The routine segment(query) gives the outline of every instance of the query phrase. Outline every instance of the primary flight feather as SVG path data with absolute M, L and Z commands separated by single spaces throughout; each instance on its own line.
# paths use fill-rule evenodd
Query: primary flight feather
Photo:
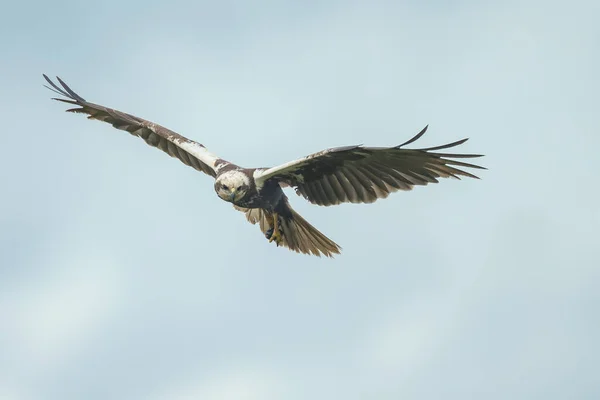
M 292 209 L 282 187 L 289 186 L 294 187 L 297 193 L 313 204 L 328 206 L 343 203 L 370 203 L 399 190 L 410 190 L 416 185 L 425 185 L 438 182 L 437 178 L 478 177 L 460 168 L 485 169 L 477 165 L 457 160 L 482 156 L 477 154 L 461 154 L 437 152 L 463 144 L 467 139 L 439 146 L 419 149 L 407 149 L 403 147 L 417 141 L 426 131 L 427 127 L 405 143 L 394 147 L 375 147 L 351 146 L 331 148 L 272 168 L 242 168 L 213 154 L 202 145 L 162 126 L 130 114 L 89 102 L 76 93 L 57 76 L 58 86 L 44 74 L 44 78 L 50 86 L 46 87 L 63 97 L 56 100 L 77 106 L 66 111 L 87 114 L 88 118 L 103 121 L 142 139 L 148 144 L 161 150 L 197 170 L 206 173 L 215 179 L 214 188 L 220 198 L 233 204 L 236 209 L 244 212 L 249 222 L 259 225 L 268 240 L 297 252 L 330 257 L 339 253 L 342 248 L 311 225 Z

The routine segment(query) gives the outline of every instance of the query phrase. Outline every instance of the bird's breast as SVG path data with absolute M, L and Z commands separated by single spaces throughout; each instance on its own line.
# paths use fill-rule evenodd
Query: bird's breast
M 235 202 L 236 206 L 247 208 L 261 208 L 267 210 L 273 210 L 281 200 L 284 194 L 278 183 L 277 185 L 266 185 L 259 191 L 248 192 L 243 198 Z
M 251 194 L 247 195 L 240 199 L 234 202 L 234 204 L 240 207 L 249 208 L 264 208 L 264 202 L 262 198 L 258 193 L 253 193 L 255 194 Z

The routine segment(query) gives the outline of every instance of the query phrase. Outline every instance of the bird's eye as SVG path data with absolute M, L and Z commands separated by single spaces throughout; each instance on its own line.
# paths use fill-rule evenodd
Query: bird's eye
M 229 189 L 227 185 L 222 185 L 222 188 L 226 190 L 228 190 Z
M 238 186 L 237 189 L 238 191 L 242 189 L 242 186 Z

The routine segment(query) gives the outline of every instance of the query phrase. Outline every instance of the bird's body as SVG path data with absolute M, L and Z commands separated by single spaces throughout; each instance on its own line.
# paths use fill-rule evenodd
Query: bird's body
M 186 164 L 213 177 L 215 191 L 220 198 L 233 204 L 237 210 L 244 212 L 249 222 L 259 225 L 261 230 L 269 240 L 295 251 L 307 254 L 331 256 L 340 252 L 341 248 L 311 225 L 292 209 L 282 187 L 293 186 L 297 193 L 314 204 L 326 206 L 344 203 L 370 203 L 399 190 L 410 190 L 413 186 L 434 183 L 441 177 L 477 177 L 456 167 L 483 168 L 476 165 L 456 160 L 452 158 L 473 158 L 481 155 L 439 153 L 435 151 L 454 147 L 464 143 L 467 139 L 440 146 L 422 149 L 405 149 L 404 146 L 414 142 L 424 134 L 427 127 L 402 145 L 387 148 L 375 147 L 351 146 L 332 148 L 272 168 L 243 168 L 218 157 L 200 144 L 159 125 L 135 116 L 88 102 L 74 92 L 58 77 L 61 88 L 44 75 L 50 85 L 49 89 L 67 98 L 55 99 L 78 107 L 66 111 L 88 114 L 88 118 L 103 121 L 142 139 L 151 146 L 156 147 Z

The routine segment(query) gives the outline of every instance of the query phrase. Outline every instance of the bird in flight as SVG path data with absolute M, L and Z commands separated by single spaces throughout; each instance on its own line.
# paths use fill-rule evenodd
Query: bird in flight
M 417 149 L 403 148 L 417 140 L 427 131 L 427 126 L 411 139 L 396 147 L 366 147 L 359 145 L 331 148 L 271 168 L 244 168 L 218 157 L 202 145 L 160 125 L 127 113 L 89 102 L 76 93 L 57 76 L 59 86 L 44 74 L 44 78 L 50 86 L 44 86 L 62 97 L 53 99 L 76 106 L 66 111 L 87 114 L 88 118 L 102 121 L 142 139 L 149 145 L 159 149 L 189 166 L 214 178 L 214 189 L 220 198 L 233 204 L 234 208 L 243 212 L 250 223 L 257 224 L 268 240 L 296 252 L 329 257 L 340 253 L 341 247 L 310 224 L 292 208 L 282 188 L 293 187 L 297 193 L 313 204 L 327 206 L 345 203 L 371 203 L 399 190 L 410 190 L 416 185 L 425 185 L 438 182 L 438 178 L 478 177 L 459 168 L 486 169 L 480 166 L 456 160 L 482 157 L 476 154 L 461 154 L 437 152 L 460 145 L 469 139 L 464 139 L 440 146 Z

